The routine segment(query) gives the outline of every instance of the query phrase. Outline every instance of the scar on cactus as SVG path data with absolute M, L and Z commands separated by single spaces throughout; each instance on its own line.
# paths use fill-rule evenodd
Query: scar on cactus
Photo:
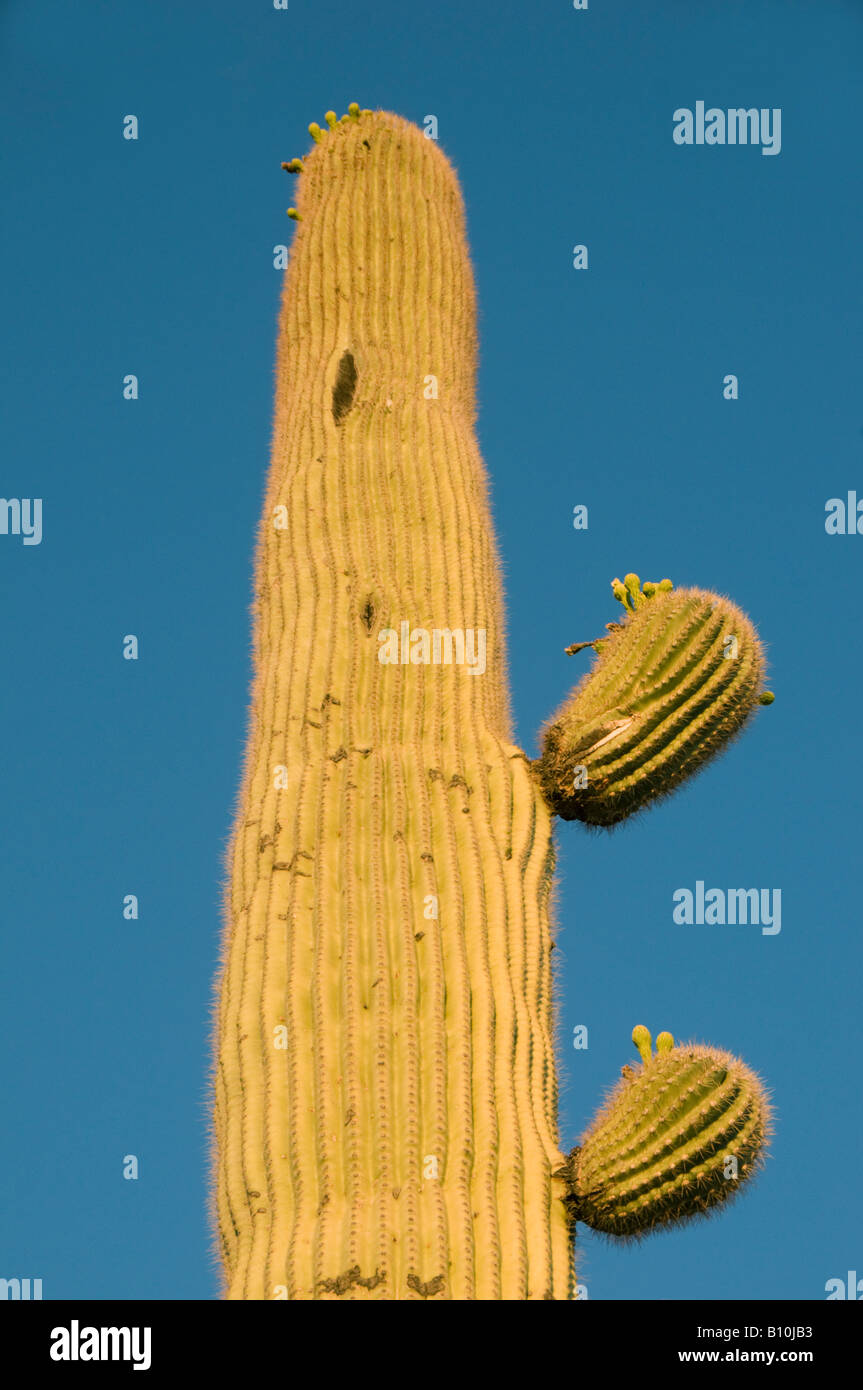
M 772 1112 L 762 1080 L 748 1067 L 726 1051 L 697 1044 L 675 1045 L 670 1032 L 658 1035 L 656 1055 L 652 1053 L 650 1032 L 640 1024 L 631 1035 L 643 1061 L 639 1068 L 624 1067 L 621 1078 L 559 1174 L 567 1185 L 565 1200 L 573 1221 L 580 1221 L 605 1235 L 625 1240 L 643 1237 L 659 1227 L 670 1228 L 713 1213 L 738 1195 L 744 1183 L 763 1165 L 772 1129 Z
M 717 756 L 743 728 L 758 705 L 772 703 L 774 696 L 764 689 L 765 658 L 761 641 L 749 618 L 727 598 L 695 588 L 674 589 L 670 579 L 642 584 L 637 574 L 612 581 L 612 591 L 625 610 L 623 621 L 607 624 L 608 637 L 570 645 L 567 655 L 591 647 L 599 659 L 545 728 L 542 754 L 535 765 L 547 804 L 563 819 L 609 828 L 664 797 Z
M 358 377 L 356 366 L 353 355 L 347 349 L 342 355 L 339 363 L 337 379 L 332 394 L 332 411 L 334 420 L 338 424 L 346 416 L 352 405 Z
M 501 569 L 476 431 L 476 298 L 459 180 L 439 145 L 398 115 L 351 106 L 309 126 L 312 149 L 282 166 L 295 179 L 294 235 L 280 305 L 271 461 L 255 559 L 253 675 L 243 778 L 227 856 L 222 950 L 213 1029 L 212 1215 L 225 1296 L 233 1300 L 572 1300 L 576 1293 L 574 1221 L 625 1237 L 719 1207 L 759 1163 L 770 1119 L 759 1085 L 742 1063 L 714 1049 L 678 1048 L 662 1033 L 654 1057 L 641 1030 L 642 1058 L 569 1158 L 560 1146 L 552 979 L 553 815 L 609 826 L 665 795 L 727 743 L 761 697 L 763 658 L 755 630 L 727 599 L 627 577 L 613 587 L 627 611 L 592 648 L 597 664 L 551 722 L 537 764 L 515 742 L 510 711 Z M 488 631 L 488 663 L 480 680 L 457 663 L 382 665 L 375 636 L 415 619 L 423 629 Z

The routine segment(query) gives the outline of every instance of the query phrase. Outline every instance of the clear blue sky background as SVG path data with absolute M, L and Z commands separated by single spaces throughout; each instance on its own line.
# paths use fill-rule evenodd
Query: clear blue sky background
M 204 1195 L 209 1008 L 217 955 L 222 867 L 246 732 L 252 549 L 268 462 L 279 273 L 271 248 L 290 239 L 291 180 L 278 166 L 308 148 L 307 123 L 354 100 L 420 121 L 431 112 L 463 185 L 480 303 L 480 435 L 506 568 L 514 706 L 524 747 L 587 663 L 561 651 L 616 616 L 608 581 L 628 570 L 728 592 L 751 614 L 768 642 L 775 702 L 725 757 L 674 799 L 611 836 L 560 826 L 560 1040 L 563 1140 L 573 1142 L 626 1059 L 634 1022 L 730 1047 L 770 1080 L 779 1120 L 771 1161 L 756 1186 L 718 1219 L 621 1250 L 582 1232 L 579 1270 L 592 1298 L 823 1299 L 825 1281 L 862 1266 L 860 1159 L 860 582 L 863 536 L 826 536 L 824 502 L 863 485 L 859 152 L 863 10 L 860 3 L 728 0 L 721 5 L 592 0 L 586 13 L 560 3 L 303 3 L 98 3 L 52 3 L 0 10 L 5 272 L 2 496 L 44 498 L 43 544 L 0 535 L 3 628 L 0 841 L 2 848 L 2 1196 L 0 1276 L 42 1277 L 45 1298 L 214 1298 Z M 782 149 L 675 146 L 671 113 L 702 98 L 708 105 L 782 108 Z M 782 928 L 674 926 L 672 892 L 696 883 L 782 889 Z M 122 400 L 122 377 L 140 376 L 140 401 Z M 125 633 L 141 639 L 137 664 L 121 659 Z M 123 920 L 124 894 L 140 895 L 140 921 Z M 575 272 L 570 248 L 589 245 L 590 270 Z M 139 1155 L 140 1180 L 122 1180 L 124 1154 Z M 740 400 L 723 401 L 722 377 L 739 375 Z M 572 530 L 574 504 L 589 505 L 589 531 Z M 589 1025 L 589 1050 L 572 1050 L 573 1025 Z M 127 112 L 141 120 L 136 144 L 121 138 Z

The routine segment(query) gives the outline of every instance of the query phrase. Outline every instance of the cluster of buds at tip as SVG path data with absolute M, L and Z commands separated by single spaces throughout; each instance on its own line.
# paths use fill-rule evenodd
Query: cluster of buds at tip
M 357 102 L 351 102 L 346 113 L 339 118 L 333 110 L 325 113 L 325 121 L 328 130 L 334 130 L 338 127 L 358 120 L 363 116 L 369 116 L 373 114 L 372 109 L 361 109 Z M 290 160 L 281 162 L 281 168 L 290 173 L 302 173 L 305 168 L 303 158 L 295 157 Z M 312 121 L 308 127 L 309 133 L 316 144 L 321 143 L 328 132 Z M 298 221 L 303 219 L 296 207 L 289 207 L 286 214 L 293 220 Z
M 653 1041 L 649 1030 L 643 1025 L 637 1025 L 633 1030 L 632 1039 L 644 1063 L 649 1063 L 652 1058 L 652 1049 Z M 671 1051 L 674 1045 L 674 1040 L 671 1032 L 661 1032 L 656 1039 L 657 1055 L 663 1055 Z
M 357 121 L 362 116 L 368 116 L 373 114 L 371 109 L 361 109 L 357 102 L 351 102 L 346 113 L 339 118 L 333 110 L 325 112 L 325 121 L 329 130 L 334 130 L 340 125 L 344 125 L 351 121 Z M 313 122 L 308 125 L 308 130 L 315 143 L 321 143 L 327 133 L 317 123 Z

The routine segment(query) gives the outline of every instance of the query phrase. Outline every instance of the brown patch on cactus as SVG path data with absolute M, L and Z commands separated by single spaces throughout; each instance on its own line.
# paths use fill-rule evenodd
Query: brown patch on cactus
M 360 611 L 360 619 L 369 635 L 371 634 L 376 612 L 375 606 L 371 596 L 367 596 Z
M 371 1291 L 385 1280 L 385 1275 L 376 1269 L 374 1275 L 363 1277 L 359 1265 L 355 1265 L 344 1273 L 333 1278 L 321 1280 L 318 1286 L 326 1292 L 341 1296 L 348 1292 L 355 1287 L 361 1287 Z
M 352 407 L 358 378 L 357 370 L 354 358 L 351 352 L 345 351 L 340 359 L 337 376 L 332 395 L 332 413 L 337 425 L 342 421 Z
M 441 1274 L 426 1282 L 422 1282 L 416 1274 L 408 1274 L 406 1283 L 409 1288 L 416 1292 L 424 1299 L 434 1296 L 442 1292 L 445 1286 L 445 1276 Z

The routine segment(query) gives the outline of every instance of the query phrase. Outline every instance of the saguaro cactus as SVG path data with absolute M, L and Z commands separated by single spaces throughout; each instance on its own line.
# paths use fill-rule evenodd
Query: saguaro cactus
M 512 741 L 499 564 L 475 432 L 475 301 L 458 180 L 436 144 L 398 116 L 351 107 L 341 121 L 330 111 L 309 155 L 283 166 L 299 176 L 295 236 L 281 307 L 272 460 L 256 563 L 254 681 L 244 780 L 230 849 L 223 959 L 215 1026 L 213 1190 L 227 1297 L 234 1299 L 567 1299 L 574 1291 L 571 1189 L 557 1134 L 557 1084 L 552 1039 L 550 896 L 553 859 L 550 811 L 533 764 Z

